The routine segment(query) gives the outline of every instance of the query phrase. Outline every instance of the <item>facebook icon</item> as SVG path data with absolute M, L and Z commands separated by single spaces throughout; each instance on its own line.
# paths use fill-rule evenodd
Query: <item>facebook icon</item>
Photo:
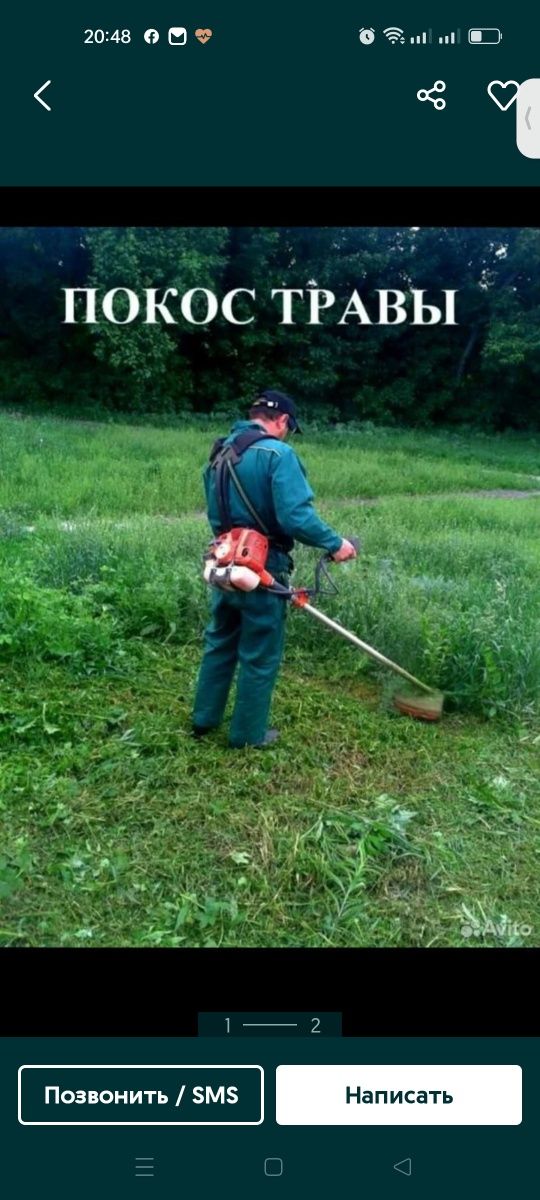
M 155 29 L 147 29 L 144 34 L 144 39 L 147 43 L 154 44 L 158 42 L 159 38 L 159 32 Z

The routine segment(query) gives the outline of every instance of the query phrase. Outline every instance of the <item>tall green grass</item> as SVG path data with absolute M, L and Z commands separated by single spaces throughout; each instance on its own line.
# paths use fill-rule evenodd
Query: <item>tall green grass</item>
M 536 534 L 537 504 L 533 501 L 509 503 L 460 499 L 419 502 L 386 501 L 375 509 L 353 506 L 328 511 L 338 528 L 361 534 L 362 552 L 356 563 L 331 569 L 340 595 L 318 600 L 319 605 L 389 657 L 447 693 L 449 708 L 492 716 L 502 713 L 519 718 L 537 711 L 540 692 L 540 556 Z M 52 644 L 75 645 L 80 627 L 81 644 L 137 638 L 198 645 L 208 606 L 208 593 L 200 579 L 199 561 L 208 536 L 205 523 L 193 517 L 174 522 L 139 517 L 117 521 L 77 520 L 62 528 L 46 520 L 35 531 L 10 538 L 19 548 L 4 561 L 0 607 L 4 654 L 50 654 Z M 289 653 L 314 672 L 353 679 L 367 673 L 391 680 L 367 658 L 299 612 L 289 614 Z M 304 548 L 298 553 L 295 582 L 309 584 L 317 554 Z
M 200 479 L 212 439 L 224 430 L 219 424 L 187 425 L 181 429 L 70 421 L 50 418 L 17 418 L 0 412 L 0 434 L 3 467 L 0 477 L 0 510 L 33 520 L 42 514 L 65 518 L 81 515 L 111 517 L 138 514 L 183 515 L 200 509 L 203 502 Z M 481 436 L 437 435 L 367 429 L 354 431 L 309 431 L 296 445 L 308 469 L 319 498 L 326 501 L 420 493 L 424 494 L 471 489 L 513 488 L 540 489 L 540 441 L 516 436 L 507 439 Z
M 492 716 L 502 712 L 516 716 L 537 712 L 540 693 L 540 558 L 536 529 L 536 505 L 458 499 L 415 504 L 390 501 L 366 514 L 351 509 L 341 513 L 342 521 L 348 516 L 363 533 L 363 557 L 356 563 L 334 573 L 340 588 L 339 597 L 324 604 L 343 624 L 416 675 L 445 691 L 449 708 Z M 325 662 L 327 671 L 349 673 L 375 669 L 331 635 L 323 638 L 319 629 L 304 624 L 298 631 L 300 645 Z

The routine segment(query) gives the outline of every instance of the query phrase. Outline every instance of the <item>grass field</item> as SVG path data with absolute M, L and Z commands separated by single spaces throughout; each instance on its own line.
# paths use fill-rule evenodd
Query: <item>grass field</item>
M 226 731 L 200 744 L 189 739 L 189 711 L 207 605 L 198 565 L 208 535 L 202 512 L 201 468 L 218 425 L 160 428 L 0 414 L 0 419 L 2 470 L 0 482 L 0 799 L 3 833 L 0 854 L 0 939 L 3 945 L 333 946 L 337 945 L 540 945 L 540 812 L 538 699 L 540 684 L 540 499 L 481 498 L 467 493 L 500 489 L 530 493 L 540 490 L 540 441 L 534 438 L 366 430 L 307 433 L 300 449 L 325 516 L 343 532 L 361 535 L 362 559 L 333 571 L 341 593 L 323 606 L 366 640 L 446 690 L 448 712 L 440 726 L 425 726 L 395 715 L 389 704 L 390 681 L 374 665 L 300 613 L 290 613 L 286 662 L 276 696 L 274 719 L 283 732 L 278 748 L 260 755 L 226 750 Z M 297 580 L 309 580 L 315 555 L 303 549 L 297 556 Z

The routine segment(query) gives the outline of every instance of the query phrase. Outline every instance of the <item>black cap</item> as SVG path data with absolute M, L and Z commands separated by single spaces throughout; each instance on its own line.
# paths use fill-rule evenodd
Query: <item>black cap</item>
M 301 434 L 302 431 L 298 423 L 296 406 L 293 400 L 285 394 L 275 390 L 266 390 L 258 394 L 251 407 L 254 409 L 258 408 L 267 412 L 268 415 L 275 414 L 287 414 L 288 418 L 289 429 L 293 432 Z

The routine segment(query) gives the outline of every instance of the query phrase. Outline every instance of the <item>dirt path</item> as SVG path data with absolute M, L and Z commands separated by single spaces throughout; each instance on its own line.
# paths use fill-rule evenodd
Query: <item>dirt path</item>
M 424 501 L 445 500 L 457 498 L 499 499 L 520 500 L 540 497 L 540 489 L 531 490 L 504 489 L 491 489 L 421 494 L 409 493 L 367 498 L 361 497 L 321 499 L 316 506 L 322 509 L 355 506 L 375 506 L 387 500 L 408 501 Z M 206 517 L 206 512 L 201 509 L 185 515 L 192 517 L 201 518 Z M 172 517 L 164 517 L 160 519 L 173 521 L 183 519 Z
M 527 490 L 523 491 L 510 489 L 497 489 L 489 490 L 470 491 L 456 493 L 457 495 L 468 496 L 473 496 L 483 498 L 487 498 L 528 499 L 540 496 L 540 490 Z
M 375 506 L 387 500 L 412 501 L 432 501 L 442 499 L 465 498 L 523 500 L 536 499 L 540 498 L 540 490 L 493 489 L 452 492 L 445 492 L 430 494 L 404 494 L 367 498 L 363 497 L 339 498 L 321 500 L 318 505 L 320 509 L 356 506 Z M 107 522 L 117 528 L 127 528 L 135 521 L 144 516 L 169 524 L 177 524 L 187 519 L 206 519 L 206 510 L 195 510 L 182 515 L 152 514 L 137 514 L 133 517 L 124 517 L 117 520 L 110 518 L 98 518 L 103 524 Z M 58 521 L 58 528 L 66 532 L 71 532 L 89 519 L 85 514 L 74 519 Z M 22 530 L 26 533 L 34 532 L 36 527 L 32 525 L 22 526 Z
M 540 490 L 492 489 L 448 492 L 443 492 L 431 494 L 400 494 L 369 498 L 355 497 L 320 501 L 320 507 L 345 507 L 350 505 L 367 506 L 375 506 L 386 500 L 411 501 L 409 500 L 422 501 L 444 500 L 460 498 L 499 499 L 521 500 L 540 497 Z

